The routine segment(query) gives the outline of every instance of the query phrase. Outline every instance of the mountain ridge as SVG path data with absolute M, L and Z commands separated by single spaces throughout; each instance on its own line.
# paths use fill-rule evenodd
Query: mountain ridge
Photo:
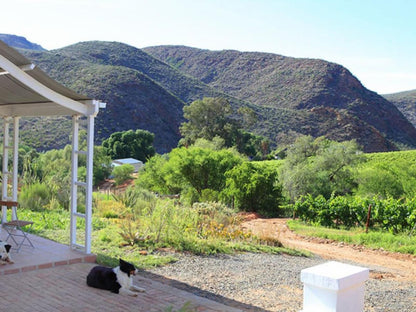
M 415 90 L 411 90 L 399 92 L 391 94 L 383 94 L 382 96 L 395 105 L 412 124 L 416 127 L 416 88 Z
M 414 146 L 415 130 L 398 109 L 385 99 L 376 93 L 366 89 L 347 69 L 338 64 L 316 59 L 300 59 L 270 53 L 256 52 L 241 52 L 233 50 L 213 51 L 181 46 L 159 46 L 143 48 L 143 50 L 189 75 L 196 77 L 212 86 L 243 100 L 264 106 L 286 108 L 298 110 L 313 109 L 317 112 L 324 112 L 315 108 L 320 106 L 338 110 L 338 113 L 343 114 L 348 111 L 378 131 L 392 141 L 385 146 L 393 145 L 394 138 L 399 138 L 398 142 Z M 395 127 L 383 121 L 390 118 L 395 120 Z M 367 151 L 378 151 L 372 148 Z M 358 122 L 352 122 L 356 126 Z M 403 132 L 407 134 L 402 137 Z
M 43 47 L 38 44 L 30 42 L 24 37 L 15 35 L 5 34 L 0 34 L 0 40 L 1 40 L 10 46 L 17 48 L 23 49 L 34 50 L 43 51 L 47 51 Z
M 182 107 L 197 99 L 208 96 L 220 96 L 228 98 L 235 112 L 241 106 L 248 106 L 256 113 L 258 120 L 256 124 L 247 129 L 268 138 L 273 146 L 285 144 L 302 134 L 308 134 L 315 137 L 324 135 L 330 139 L 341 141 L 355 139 L 361 144 L 366 152 L 384 151 L 416 147 L 416 130 L 397 108 L 383 97 L 367 89 L 346 69 L 340 65 L 322 60 L 292 58 L 270 53 L 256 52 L 241 52 L 233 50 L 213 51 L 182 46 L 178 51 L 176 46 L 150 47 L 139 49 L 120 42 L 88 41 L 49 51 L 20 50 L 25 55 L 57 81 L 76 91 L 107 102 L 107 109 L 101 110 L 96 119 L 96 143 L 98 144 L 113 132 L 141 128 L 155 133 L 155 148 L 160 153 L 164 153 L 175 147 L 180 137 L 179 126 L 183 119 Z M 38 149 L 58 148 L 63 145 L 50 139 L 46 146 L 39 141 L 36 145 Z M 28 142 L 34 125 L 32 120 L 21 133 Z M 56 135 L 65 136 L 57 131 Z

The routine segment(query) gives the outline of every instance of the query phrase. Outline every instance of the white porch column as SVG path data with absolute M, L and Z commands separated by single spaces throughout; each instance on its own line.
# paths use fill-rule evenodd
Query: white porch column
M 369 278 L 369 269 L 333 261 L 302 270 L 301 273 L 301 280 L 304 284 L 303 312 L 362 312 L 364 309 L 364 282 Z
M 91 253 L 91 246 L 92 224 L 92 205 L 93 183 L 93 163 L 94 141 L 94 116 L 87 116 L 87 150 L 86 173 L 86 189 L 85 218 L 85 251 L 87 254 Z
M 78 156 L 79 134 L 79 116 L 74 115 L 72 118 L 72 146 L 71 169 L 71 175 L 70 212 L 71 210 L 70 219 L 70 244 L 71 248 L 75 248 L 76 244 L 76 228 L 77 222 L 76 218 L 77 212 L 77 184 L 78 176 L 77 178 L 78 170 Z
M 72 141 L 72 154 L 71 177 L 71 226 L 70 241 L 71 248 L 77 249 L 81 249 L 87 254 L 91 253 L 92 218 L 93 168 L 94 133 L 94 116 L 87 117 L 87 144 L 86 151 L 79 151 L 79 116 L 73 116 Z M 78 181 L 78 159 L 80 154 L 86 155 L 86 182 Z M 83 246 L 77 242 L 77 218 L 85 218 L 85 241 Z M 85 188 L 85 213 L 78 212 L 78 188 Z
M 2 200 L 7 200 L 8 188 L 8 160 L 9 138 L 9 124 L 10 120 L 7 116 L 3 121 L 3 149 L 2 172 Z M 2 209 L 2 223 L 7 222 L 7 207 L 3 206 Z
M 13 156 L 12 177 L 12 200 L 17 202 L 18 200 L 18 161 L 19 139 L 19 123 L 20 117 L 14 117 L 13 120 Z M 12 207 L 12 220 L 16 220 L 17 218 L 17 213 L 16 211 L 17 207 Z
M 2 200 L 10 200 L 17 201 L 18 191 L 18 158 L 19 136 L 19 117 L 13 117 L 13 142 L 11 147 L 10 144 L 10 126 L 11 118 L 9 117 L 4 118 L 3 139 L 3 152 L 2 175 Z M 2 209 L 2 223 L 7 221 L 7 207 L 3 206 Z M 13 154 L 12 162 L 12 171 L 10 172 L 9 167 L 9 152 L 12 146 L 12 156 Z M 16 207 L 12 207 L 12 220 L 17 220 Z M 12 180 L 11 191 L 11 196 L 9 196 L 9 188 L 8 190 L 9 177 L 10 173 Z

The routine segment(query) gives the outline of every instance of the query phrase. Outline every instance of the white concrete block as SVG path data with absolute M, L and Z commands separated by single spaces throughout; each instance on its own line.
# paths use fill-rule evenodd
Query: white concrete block
M 303 312 L 362 312 L 364 308 L 364 284 L 369 276 L 369 269 L 333 261 L 302 270 L 301 273 L 301 280 L 304 284 Z

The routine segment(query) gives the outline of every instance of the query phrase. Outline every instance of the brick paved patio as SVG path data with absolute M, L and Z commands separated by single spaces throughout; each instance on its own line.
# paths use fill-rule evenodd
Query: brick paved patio
M 46 312 L 56 311 L 67 312 L 72 311 L 99 312 L 138 311 L 155 312 L 176 311 L 181 308 L 184 304 L 189 303 L 192 311 L 205 312 L 213 312 L 256 311 L 257 308 L 239 309 L 197 296 L 191 293 L 171 286 L 171 283 L 163 283 L 161 278 L 156 279 L 148 278 L 139 275 L 135 277 L 135 284 L 146 289 L 146 293 L 138 293 L 138 297 L 130 297 L 88 287 L 85 281 L 86 276 L 91 268 L 95 265 L 95 256 L 71 250 L 68 246 L 32 235 L 31 239 L 35 248 L 24 246 L 18 254 L 12 250 L 11 255 L 15 263 L 0 266 L 0 283 L 1 311 L 16 312 Z M 0 240 L 5 240 L 5 231 L 1 231 Z
M 58 311 L 67 312 L 72 311 L 99 312 L 135 311 L 158 312 L 166 311 L 171 307 L 173 312 L 181 308 L 185 303 L 190 302 L 195 311 L 205 312 L 224 311 L 242 311 L 228 306 L 196 296 L 192 294 L 149 279 L 138 276 L 135 277 L 135 284 L 146 289 L 146 293 L 138 293 L 138 297 L 130 297 L 88 287 L 85 282 L 85 277 L 94 264 L 90 263 L 75 263 L 77 264 L 66 265 L 1 276 L 0 291 L 2 298 L 1 308 L 9 312 L 23 312 Z

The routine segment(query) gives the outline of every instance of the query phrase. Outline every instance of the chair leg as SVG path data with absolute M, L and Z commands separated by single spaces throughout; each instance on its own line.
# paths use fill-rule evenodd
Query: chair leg
M 5 228 L 8 233 L 8 235 L 6 239 L 7 242 L 10 237 L 12 239 L 16 246 L 16 252 L 19 252 L 21 248 L 26 240 L 30 244 L 25 246 L 29 246 L 30 245 L 33 249 L 34 247 L 34 246 L 28 236 L 29 234 L 22 229 L 22 228 L 18 226 L 15 226 L 10 228 L 9 227 L 5 227 Z M 21 238 L 23 239 L 19 242 L 14 238 L 17 236 L 23 237 Z M 23 234 L 18 234 L 17 231 L 19 231 Z M 15 233 L 12 232 L 14 231 Z
M 11 238 L 16 246 L 19 246 L 19 244 L 14 237 L 14 235 L 10 232 L 14 230 L 12 229 L 10 230 L 6 229 L 7 233 L 8 231 L 8 237 L 7 235 L 6 241 L 10 240 L 8 239 Z

